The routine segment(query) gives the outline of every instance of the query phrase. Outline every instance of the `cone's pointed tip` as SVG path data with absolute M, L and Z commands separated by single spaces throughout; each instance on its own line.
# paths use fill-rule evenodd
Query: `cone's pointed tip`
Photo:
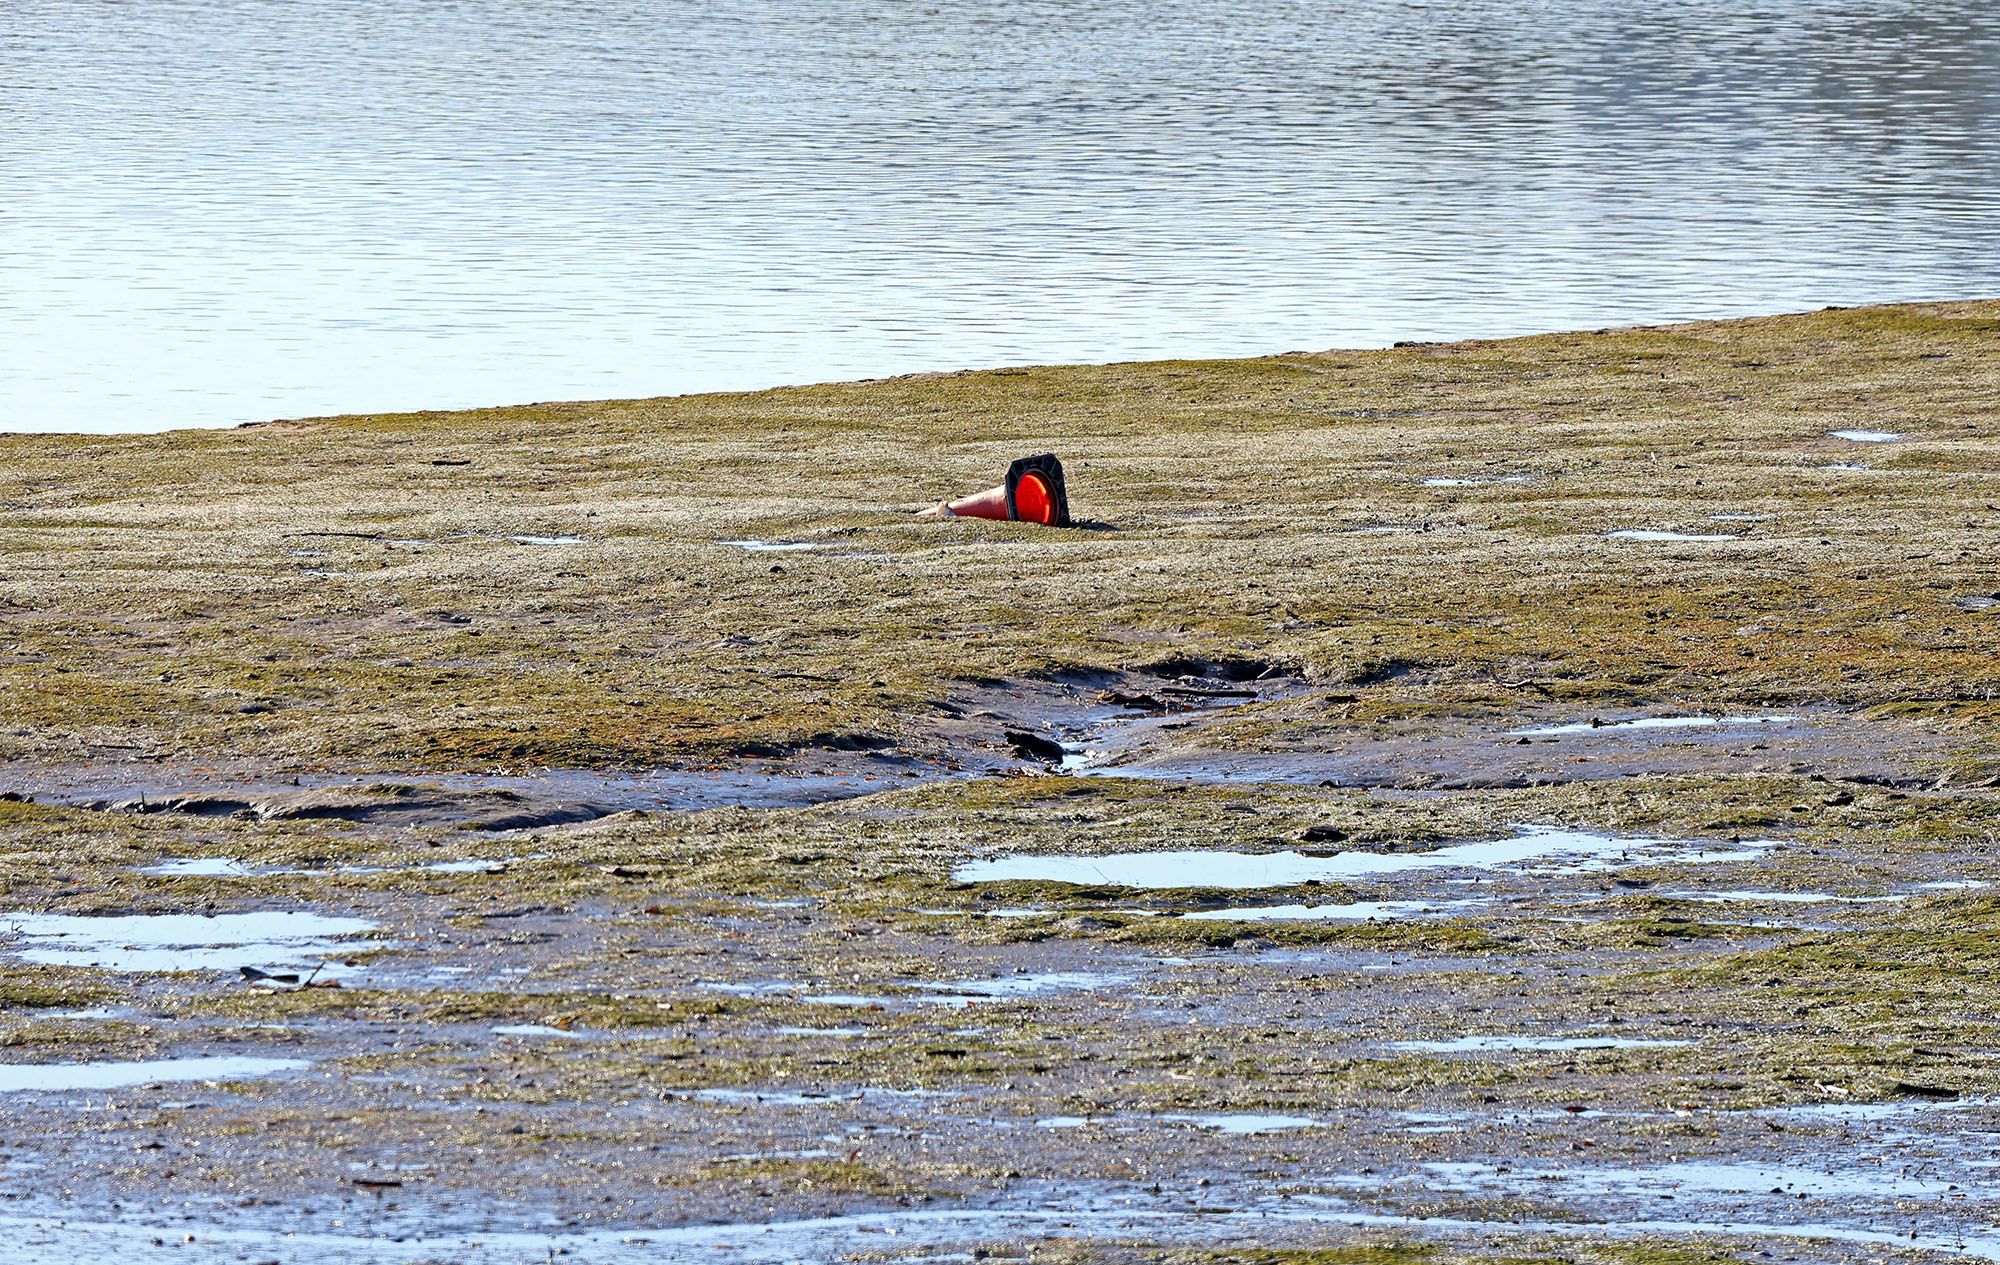
M 947 506 L 948 513 L 955 516 L 983 518 L 998 521 L 1010 520 L 1008 490 L 1005 484 L 949 502 Z

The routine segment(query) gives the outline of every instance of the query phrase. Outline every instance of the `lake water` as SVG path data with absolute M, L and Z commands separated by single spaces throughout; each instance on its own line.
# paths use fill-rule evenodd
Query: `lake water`
M 139 430 L 341 412 L 682 393 L 1005 363 L 1228 355 L 1809 308 L 1831 303 L 2000 294 L 2000 8 L 1987 0 L 1702 0 L 1426 3 L 1415 0 L 822 1 L 694 0 L 9 0 L 0 16 L 0 430 Z

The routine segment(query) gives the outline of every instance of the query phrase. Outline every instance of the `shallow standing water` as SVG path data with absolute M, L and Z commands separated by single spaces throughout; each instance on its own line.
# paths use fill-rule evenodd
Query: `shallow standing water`
M 1340 7 L 1271 0 L 1107 0 L 1101 3 L 623 2 L 172 0 L 16 0 L 0 40 L 0 430 L 136 430 L 352 411 L 662 394 L 1000 363 L 1241 354 L 1807 308 L 1823 304 L 2000 293 L 2000 14 L 1983 1 L 1777 0 L 1751 10 L 1718 0 L 1530 6 L 1366 0 Z
M 1754 861 L 1776 840 L 1740 840 L 1727 847 L 1703 841 L 1616 836 L 1537 826 L 1523 828 L 1511 838 L 1444 845 L 1427 851 L 1382 853 L 1369 851 L 1244 853 L 1218 850 L 1165 850 L 1084 855 L 1011 855 L 966 862 L 952 871 L 957 882 L 1032 881 L 1145 889 L 1210 888 L 1239 890 L 1388 877 L 1439 870 L 1493 870 L 1533 867 L 1554 872 L 1591 873 L 1644 863 L 1696 863 Z

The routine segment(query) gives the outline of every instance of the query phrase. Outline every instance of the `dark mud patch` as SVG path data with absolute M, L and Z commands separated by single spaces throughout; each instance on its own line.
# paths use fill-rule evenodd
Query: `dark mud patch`
M 767 809 L 808 806 L 953 778 L 1066 766 L 1096 734 L 1152 725 L 1173 729 L 1201 713 L 1298 692 L 1303 684 L 1261 658 L 1175 658 L 1132 672 L 1071 667 L 1017 680 L 966 679 L 900 742 L 886 735 L 831 730 L 803 743 L 784 746 L 748 743 L 712 767 L 632 770 L 586 769 L 443 773 L 275 771 L 244 762 L 196 767 L 153 761 L 0 768 L 0 795 L 68 806 L 136 814 L 160 813 L 271 822 L 323 821 L 375 828 L 453 827 L 494 832 L 577 825 L 627 811 L 689 812 L 728 807 Z
M 1091 750 L 1106 742 L 1137 749 L 1156 742 L 1155 736 L 1196 728 L 1224 710 L 1256 702 L 1299 697 L 1308 687 L 1304 681 L 1271 661 L 1257 658 L 1209 658 L 1177 656 L 1128 672 L 1073 667 L 1014 681 L 986 678 L 964 681 L 943 706 L 936 730 L 963 767 L 1006 772 L 1004 756 L 1068 772 L 1087 764 Z
M 190 768 L 155 763 L 83 766 L 0 772 L 0 784 L 21 799 L 80 808 L 136 814 L 162 813 L 268 822 L 332 822 L 377 829 L 451 827 L 492 833 L 588 823 L 630 811 L 690 812 L 724 807 L 787 808 L 857 797 L 956 774 L 952 771 L 876 754 L 857 748 L 810 762 L 774 762 L 751 768 L 630 770 L 555 769 L 515 774 L 450 773 L 417 775 L 406 781 L 385 781 L 382 774 L 306 772 L 276 775 L 252 768 Z
M 795 808 L 962 777 L 1042 772 L 1222 785 L 1238 783 L 1405 790 L 1513 789 L 1646 776 L 1796 775 L 1906 789 L 1940 786 L 1964 751 L 1950 733 L 1821 707 L 1780 713 L 1707 715 L 1669 708 L 1637 716 L 1518 711 L 1500 717 L 1424 713 L 1369 723 L 1345 719 L 1353 708 L 1444 671 L 1423 661 L 1398 659 L 1368 664 L 1343 685 L 1367 693 L 1328 692 L 1266 660 L 1175 657 L 1130 672 L 1074 667 L 1015 679 L 964 678 L 902 737 L 830 731 L 802 746 L 746 747 L 711 767 L 427 773 L 278 773 L 248 765 L 191 767 L 148 761 L 48 767 L 0 766 L 0 796 L 110 811 L 269 821 L 326 821 L 382 830 L 445 826 L 497 833 L 589 823 L 619 812 Z
M 141 796 L 86 806 L 130 813 L 173 813 L 264 821 L 329 821 L 408 828 L 447 825 L 495 832 L 593 821 L 619 810 L 600 803 L 540 799 L 506 787 L 454 789 L 435 785 L 381 782 L 246 795 L 200 792 L 156 798 Z
M 1272 660 L 1249 656 L 1174 656 L 1145 666 L 1139 675 L 1149 678 L 1202 687 L 1251 684 L 1273 687 L 1295 682 L 1295 676 L 1282 665 Z
M 1722 776 L 1776 774 L 1908 788 L 1936 785 L 1958 748 L 1948 735 L 1843 712 L 1809 709 L 1770 717 L 1628 717 L 1595 725 L 1566 716 L 1519 716 L 1505 723 L 1451 717 L 1411 726 L 1339 727 L 1303 713 L 1270 718 L 1271 736 L 1224 745 L 1197 727 L 1176 732 L 1158 725 L 1134 724 L 1103 732 L 1093 741 L 1088 759 L 1072 763 L 1069 771 L 1082 775 L 1134 777 L 1200 783 L 1267 783 L 1353 788 L 1464 790 L 1519 788 L 1648 776 Z

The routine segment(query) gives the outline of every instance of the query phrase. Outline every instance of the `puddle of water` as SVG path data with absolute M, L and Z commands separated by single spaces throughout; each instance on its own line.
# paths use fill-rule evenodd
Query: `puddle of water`
M 794 542 L 768 541 L 755 539 L 722 540 L 720 544 L 754 552 L 780 552 L 813 550 L 823 547 L 815 542 Z
M 834 1027 L 820 1028 L 800 1026 L 782 1026 L 775 1030 L 781 1035 L 849 1039 L 866 1035 L 867 1029 L 860 1027 Z
M 984 1000 L 1006 1000 L 1073 991 L 1088 991 L 1130 982 L 1129 975 L 1071 972 L 1045 972 L 976 980 L 942 981 L 894 981 L 895 985 L 921 991 L 902 994 L 863 995 L 830 993 L 804 993 L 808 985 L 776 980 L 701 983 L 697 987 L 742 996 L 795 996 L 804 1003 L 848 1007 L 891 1007 L 901 1005 L 963 1005 Z
M 1411 917 L 1449 915 L 1467 909 L 1484 906 L 1487 902 L 1475 900 L 1443 901 L 1373 901 L 1336 905 L 1286 905 L 1195 911 L 1182 916 L 1189 920 L 1232 921 L 1256 922 L 1265 921 L 1361 921 L 1392 920 Z
M 1118 853 L 1086 857 L 1021 855 L 974 861 L 957 867 L 952 876 L 959 882 L 1040 881 L 1153 889 L 1204 887 L 1235 890 L 1293 886 L 1310 880 L 1336 881 L 1451 868 L 1496 869 L 1529 865 L 1564 872 L 1590 872 L 1643 863 L 1751 860 L 1776 840 L 1745 841 L 1726 852 L 1689 840 L 1618 837 L 1551 828 L 1530 828 L 1509 839 L 1452 845 L 1425 852 L 1399 853 L 1347 852 L 1317 857 L 1294 851 L 1256 854 L 1215 850 Z
M 923 986 L 933 990 L 920 1001 L 956 1001 L 965 997 L 988 998 L 1008 998 L 1034 996 L 1057 992 L 1088 991 L 1130 982 L 1130 975 L 1075 972 L 1045 972 L 977 980 L 947 981 Z
M 1246 693 L 1239 695 L 1218 695 L 1177 701 L 1178 705 L 1163 713 L 1132 710 L 1123 706 L 1108 709 L 1079 727 L 1071 728 L 1060 743 L 1063 754 L 1056 767 L 1057 773 L 1078 775 L 1091 773 L 1107 752 L 1100 748 L 1107 743 L 1121 749 L 1142 742 L 1148 737 L 1164 730 L 1180 729 L 1189 723 L 1190 718 L 1259 701 L 1260 695 Z
M 919 1003 L 948 1004 L 971 1004 L 971 1000 L 963 997 L 945 998 L 930 998 L 884 994 L 876 995 L 827 993 L 803 995 L 798 999 L 804 1003 L 828 1006 L 873 1009 L 886 1009 L 897 1006 Z
M 1325 1126 L 1328 1122 L 1314 1118 L 1274 1114 L 1224 1113 L 1220 1114 L 1170 1114 L 1154 1116 L 1128 1115 L 1104 1117 L 1054 1116 L 1035 1120 L 1035 1127 L 1058 1130 L 1121 1124 L 1144 1126 L 1159 1123 L 1183 1124 L 1231 1135 L 1247 1136 L 1276 1133 Z
M 1198 1128 L 1214 1130 L 1224 1134 L 1245 1136 L 1283 1132 L 1322 1126 L 1325 1122 L 1314 1118 L 1269 1114 L 1210 1114 L 1206 1115 L 1172 1115 L 1159 1117 L 1164 1120 L 1188 1123 Z
M 1477 1163 L 1439 1163 L 1423 1165 L 1432 1178 L 1476 1184 L 1531 1185 L 1547 1194 L 1559 1183 L 1561 1192 L 1606 1195 L 1646 1195 L 1687 1192 L 1721 1195 L 1766 1195 L 1775 1192 L 1793 1196 L 1892 1199 L 1942 1195 L 1959 1184 L 1946 1178 L 1910 1176 L 1885 1165 L 1853 1170 L 1819 1170 L 1790 1165 L 1767 1165 L 1721 1161 L 1687 1161 L 1643 1169 L 1508 1170 Z
M 467 859 L 467 860 L 434 863 L 416 867 L 410 867 L 420 872 L 437 873 L 491 873 L 506 869 L 512 862 L 508 860 Z
M 1728 726 L 1791 725 L 1801 722 L 1802 717 L 1783 715 L 1700 717 L 1654 717 L 1602 723 L 1588 721 L 1510 731 L 1502 735 L 1512 737 L 1537 737 L 1629 731 L 1645 731 L 1684 728 L 1706 728 Z
M 274 870 L 250 873 L 266 875 L 336 874 L 346 876 L 434 873 L 439 874 L 466 873 L 503 873 L 516 859 L 502 860 L 473 859 L 416 865 L 344 865 L 328 870 L 293 869 Z
M 24 960 L 51 965 L 98 967 L 116 971 L 151 972 L 218 970 L 313 963 L 348 951 L 339 939 L 373 930 L 377 924 L 369 920 L 291 911 L 267 911 L 210 916 L 188 915 L 104 916 L 33 914 L 8 916 L 0 926 L 25 942 L 9 951 Z
M 755 997 L 774 995 L 788 995 L 798 993 L 804 986 L 793 982 L 777 980 L 759 980 L 738 982 L 702 982 L 695 985 L 699 988 L 738 996 Z
M 1842 429 L 1829 432 L 1832 437 L 1855 442 L 1870 443 L 1884 443 L 1901 441 L 1905 436 L 1900 433 L 1877 430 L 1855 429 Z
M 923 1099 L 942 1096 L 944 1091 L 916 1089 L 903 1090 L 875 1087 L 866 1087 L 855 1090 L 818 1092 L 757 1089 L 701 1089 L 686 1091 L 689 1097 L 706 1101 L 772 1106 L 797 1106 L 844 1102 Z
M 1666 1118 L 1662 1113 L 1643 1111 L 1608 1111 L 1597 1109 L 1572 1110 L 1543 1108 L 1537 1109 L 1500 1108 L 1495 1110 L 1455 1112 L 1396 1112 L 1393 1117 L 1405 1124 L 1403 1132 L 1461 1132 L 1505 1126 L 1514 1127 L 1540 1123 L 1611 1119 L 1632 1120 L 1656 1120 Z M 1679 1112 L 1679 1116 L 1686 1117 L 1693 1113 Z
M 923 916 L 954 917 L 964 916 L 978 918 L 1016 919 L 1020 918 L 1058 916 L 1065 912 L 1059 909 L 1030 907 L 1001 907 L 988 909 L 918 908 L 910 911 Z
M 1930 891 L 1954 891 L 1983 889 L 1991 886 L 1990 882 L 1975 880 L 1949 880 L 1921 883 L 1916 885 L 1917 890 Z
M 1649 529 L 1620 529 L 1607 532 L 1607 538 L 1642 541 L 1720 542 L 1740 540 L 1740 537 L 1724 534 L 1693 534 L 1667 530 Z
M 560 536 L 511 535 L 507 538 L 514 543 L 533 546 L 559 546 L 586 543 L 583 537 Z
M 1572 1051 L 1606 1049 L 1648 1049 L 1686 1047 L 1695 1043 L 1687 1040 L 1622 1038 L 1593 1036 L 1577 1037 L 1540 1037 L 1520 1035 L 1469 1035 L 1444 1041 L 1406 1041 L 1390 1043 L 1386 1048 L 1414 1052 L 1447 1053 Z
M 350 876 L 396 873 L 491 873 L 505 870 L 516 858 L 497 860 L 471 859 L 407 866 L 346 865 L 325 869 L 290 867 L 256 867 L 234 858 L 175 858 L 137 871 L 147 876 L 256 877 L 337 874 Z
M 495 1035 L 525 1037 L 551 1037 L 574 1040 L 588 1040 L 588 1035 L 547 1025 L 533 1024 L 518 1024 L 492 1027 L 489 1031 Z
M 253 1078 L 306 1068 L 310 1063 L 295 1059 L 218 1056 L 146 1061 L 63 1064 L 0 1064 L 0 1093 L 10 1093 L 108 1090 L 164 1083 L 192 1081 L 223 1081 Z
M 1792 893 L 1733 890 L 1729 891 L 1681 891 L 1661 892 L 1657 895 L 1667 898 L 1707 903 L 1748 903 L 1763 902 L 1805 904 L 1835 903 L 1858 904 L 1895 903 L 1907 900 L 1907 896 L 1891 895 L 1858 897 L 1812 892 L 1796 892 Z
M 229 858 L 177 858 L 139 869 L 140 874 L 151 876 L 246 876 L 260 872 L 249 869 L 243 862 Z
M 1995 1099 L 1964 1098 L 1951 1100 L 1908 1099 L 1891 1102 L 1863 1103 L 1828 1103 L 1760 1109 L 1752 1113 L 1759 1117 L 1806 1124 L 1874 1123 L 1902 1120 L 1916 1115 L 1987 1110 L 1995 1106 Z

